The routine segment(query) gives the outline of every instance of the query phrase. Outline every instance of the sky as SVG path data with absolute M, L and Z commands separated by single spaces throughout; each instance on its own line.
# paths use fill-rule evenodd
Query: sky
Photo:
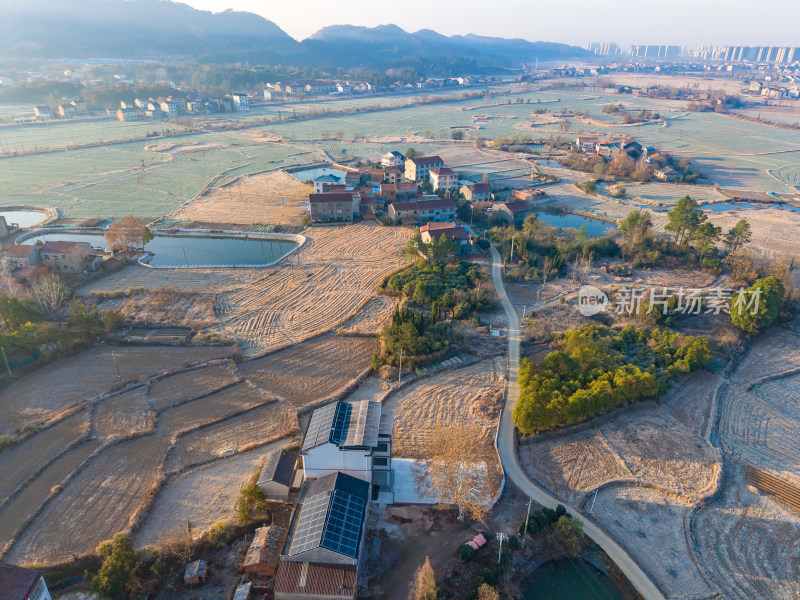
M 497 0 L 482 1 L 428 0 L 400 0 L 393 2 L 352 0 L 180 0 L 196 8 L 218 12 L 229 8 L 258 14 L 274 22 L 290 35 L 301 41 L 326 25 L 344 24 L 370 26 L 393 23 L 408 31 L 429 28 L 446 35 L 471 33 L 510 38 L 518 37 L 533 41 L 553 41 L 583 46 L 592 41 L 617 43 L 624 47 L 634 44 L 709 45 L 769 45 L 800 46 L 800 0 L 674 0 L 655 2 L 644 0 Z

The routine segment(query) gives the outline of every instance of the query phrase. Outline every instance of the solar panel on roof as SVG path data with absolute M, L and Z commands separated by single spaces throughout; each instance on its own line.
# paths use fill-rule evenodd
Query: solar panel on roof
M 321 493 L 306 500 L 302 506 L 300 516 L 294 534 L 289 554 L 293 555 L 319 547 L 321 542 L 330 500 L 330 493 Z
M 315 410 L 312 415 L 303 444 L 302 450 L 305 451 L 328 442 L 331 434 L 331 428 L 338 410 L 339 402 L 335 402 Z
M 347 492 L 338 489 L 333 492 L 329 516 L 323 534 L 321 546 L 325 548 L 345 555 L 355 559 L 358 555 L 358 549 L 365 506 L 365 500 Z
M 330 433 L 330 441 L 338 445 L 342 443 L 346 438 L 350 429 L 351 415 L 353 407 L 350 403 L 342 402 L 338 402 Z

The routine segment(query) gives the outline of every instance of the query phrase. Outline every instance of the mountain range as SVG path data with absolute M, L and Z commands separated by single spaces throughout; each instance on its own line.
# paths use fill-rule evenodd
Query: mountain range
M 46 0 L 4 0 L 0 5 L 0 57 L 69 58 L 189 59 L 200 63 L 249 62 L 253 64 L 270 64 L 357 67 L 384 67 L 404 58 L 437 59 L 448 57 L 468 58 L 474 65 L 505 67 L 537 61 L 581 59 L 590 56 L 586 50 L 564 44 L 468 35 L 445 36 L 427 28 L 410 34 L 394 24 L 369 28 L 346 25 L 327 26 L 303 41 L 296 41 L 273 22 L 255 14 L 230 10 L 214 13 L 167 0 L 83 0 L 71 3 Z

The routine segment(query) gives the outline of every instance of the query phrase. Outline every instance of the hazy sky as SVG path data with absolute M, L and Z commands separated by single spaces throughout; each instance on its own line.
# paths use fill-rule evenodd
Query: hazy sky
M 302 40 L 326 25 L 345 24 L 372 26 L 393 22 L 409 32 L 428 27 L 446 35 L 465 33 L 561 42 L 583 46 L 589 41 L 613 41 L 625 46 L 636 43 L 690 45 L 727 44 L 800 46 L 800 0 L 671 0 L 664 2 L 645 0 L 493 0 L 486 1 L 424 0 L 397 0 L 390 2 L 355 0 L 182 0 L 195 8 L 219 12 L 228 8 L 256 13 L 276 23 L 291 36 Z

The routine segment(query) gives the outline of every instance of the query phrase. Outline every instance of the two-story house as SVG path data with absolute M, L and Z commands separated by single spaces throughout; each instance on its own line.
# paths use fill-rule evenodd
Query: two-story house
M 393 420 L 391 415 L 382 413 L 382 403 L 365 400 L 354 402 L 338 401 L 315 410 L 312 414 L 301 450 L 305 478 L 319 477 L 340 471 L 369 482 L 375 481 L 383 487 L 390 487 L 391 455 L 391 438 L 393 431 Z
M 401 167 L 405 164 L 405 157 L 402 153 L 395 151 L 391 151 L 381 156 L 381 165 L 386 168 L 394 166 Z
M 94 259 L 93 249 L 89 243 L 85 242 L 51 241 L 46 241 L 39 249 L 39 256 L 43 265 L 53 272 L 62 273 L 80 273 L 86 270 L 94 270 L 99 264 Z
M 309 195 L 309 207 L 312 222 L 348 222 L 353 221 L 354 211 L 354 200 L 360 204 L 360 198 L 357 193 L 346 191 L 344 192 L 337 192 L 315 193 Z
M 488 201 L 491 199 L 491 187 L 487 184 L 479 183 L 475 184 L 465 185 L 460 188 L 460 191 L 463 195 L 465 199 L 471 202 Z

